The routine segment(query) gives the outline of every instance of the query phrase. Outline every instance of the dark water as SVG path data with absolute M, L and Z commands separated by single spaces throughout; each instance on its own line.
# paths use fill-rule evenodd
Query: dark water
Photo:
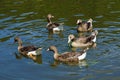
M 1 0 L 0 3 L 0 69 L 0 80 L 97 80 L 120 80 L 120 4 L 119 6 L 120 0 L 88 0 L 90 1 L 82 0 Z M 92 48 L 87 52 L 88 54 L 85 61 L 84 60 L 81 64 L 75 65 L 68 65 L 60 63 L 56 63 L 54 60 L 51 52 L 48 53 L 46 50 L 50 45 L 56 45 L 60 52 L 71 51 L 68 47 L 67 40 L 68 35 L 72 33 L 73 34 L 77 35 L 76 28 L 76 20 L 80 18 L 86 20 L 90 18 L 94 19 L 93 20 L 93 27 L 99 31 L 99 33 L 97 37 L 97 48 L 95 49 Z M 39 56 L 36 61 L 24 57 L 20 58 L 14 55 L 16 54 L 13 53 L 19 54 L 17 51 L 17 44 L 13 44 L 15 35 L 16 36 L 20 36 L 22 39 L 25 45 L 33 44 L 37 46 L 43 47 L 42 54 L 42 56 Z M 53 21 L 58 22 L 64 22 L 64 32 L 63 32 L 59 34 L 49 34 L 45 27 L 47 23 L 46 19 L 46 15 L 49 13 L 54 14 L 55 18 Z

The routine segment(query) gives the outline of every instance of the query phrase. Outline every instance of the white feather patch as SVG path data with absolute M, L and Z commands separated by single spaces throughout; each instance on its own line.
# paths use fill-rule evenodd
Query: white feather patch
M 55 31 L 59 31 L 61 30 L 57 27 L 52 29 Z
M 85 59 L 86 55 L 86 52 L 84 53 L 77 58 L 80 60 L 81 60 Z
M 37 50 L 28 52 L 27 56 L 28 55 L 31 55 L 29 54 L 36 55 L 40 55 L 41 54 L 40 51 L 42 48 L 38 48 Z
M 30 51 L 30 53 L 29 51 L 27 55 L 34 54 L 32 55 L 36 55 L 36 51 Z
M 53 31 L 63 31 L 63 25 L 60 25 L 60 26 L 53 28 Z
M 96 35 L 92 41 L 95 42 L 96 42 Z

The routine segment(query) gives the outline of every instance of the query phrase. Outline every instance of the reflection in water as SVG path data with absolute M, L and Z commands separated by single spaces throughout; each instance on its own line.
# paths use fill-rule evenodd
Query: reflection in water
M 29 59 L 30 57 L 35 63 L 42 64 L 42 55 L 31 55 L 33 54 L 29 55 Z
M 63 64 L 71 66 L 79 66 L 80 68 L 83 67 L 88 67 L 87 61 L 85 59 L 83 60 L 82 60 L 78 62 L 62 62 L 54 60 L 54 62 L 49 65 L 52 67 L 56 67 L 62 63 Z
M 120 18 L 120 0 L 96 0 L 98 1 L 92 0 L 87 1 L 85 0 L 52 0 L 13 0 L 0 0 L 0 33 L 0 47 L 1 57 L 0 61 L 1 65 L 0 76 L 0 80 L 18 80 L 22 79 L 27 80 L 36 80 L 40 79 L 47 80 L 59 80 L 63 79 L 72 80 L 105 80 L 120 80 L 120 75 L 119 77 L 120 69 L 119 65 L 120 63 L 119 53 L 120 51 Z M 68 50 L 67 42 L 67 37 L 70 33 L 78 35 L 76 29 L 74 28 L 77 28 L 76 24 L 76 20 L 80 18 L 85 20 L 91 17 L 94 21 L 93 22 L 93 27 L 98 30 L 100 32 L 98 36 L 97 45 L 97 50 L 90 49 L 88 52 L 87 61 L 86 60 L 77 64 L 77 69 L 76 66 L 74 67 L 65 66 L 68 64 L 63 65 L 65 64 L 60 62 L 54 62 L 51 66 L 47 66 L 45 65 L 49 64 L 49 59 L 45 57 L 44 56 L 46 52 L 42 53 L 43 54 L 36 59 L 36 58 L 32 59 L 31 61 L 31 58 L 25 57 L 25 61 L 26 61 L 30 60 L 31 62 L 35 61 L 43 64 L 39 66 L 40 65 L 29 64 L 23 63 L 18 65 L 18 58 L 20 61 L 24 60 L 23 56 L 19 54 L 15 54 L 16 59 L 11 57 L 11 55 L 7 52 L 13 53 L 15 49 L 15 46 L 10 44 L 13 40 L 14 35 L 18 35 L 25 39 L 29 43 L 25 43 L 29 45 L 31 43 L 37 45 L 42 44 L 40 45 L 45 47 L 46 48 L 51 45 L 48 45 L 53 43 L 53 44 L 60 48 L 60 52 L 64 51 L 63 52 Z M 46 20 L 46 16 L 49 12 L 57 17 L 53 20 L 60 22 L 64 22 L 65 23 L 64 28 L 66 30 L 61 33 L 56 33 L 48 34 L 46 29 L 45 27 L 47 22 Z M 80 63 L 80 67 L 89 64 L 90 68 L 84 69 L 84 67 L 80 70 L 79 71 L 78 67 Z M 69 72 L 74 72 L 78 74 L 79 75 L 71 75 L 67 76 Z M 58 37 L 63 38 L 63 41 L 58 40 Z M 58 66 L 56 69 L 50 68 L 48 68 L 52 66 L 53 67 Z M 84 36 L 84 34 L 79 34 L 79 36 Z M 17 68 L 21 66 L 25 66 L 19 69 Z M 44 61 L 42 62 L 41 57 L 42 56 Z M 58 42 L 53 42 L 53 40 L 55 41 L 56 40 Z M 60 3 L 58 4 L 55 3 Z M 31 71 L 32 68 L 32 73 Z M 22 70 L 27 70 L 25 71 Z
M 64 36 L 62 32 L 64 31 L 58 31 L 52 32 L 54 31 L 49 31 L 48 36 L 49 39 L 53 39 L 53 35 L 56 34 L 61 38 L 65 37 Z
M 62 62 L 54 60 L 54 62 L 49 65 L 52 67 L 56 67 Z
M 20 54 L 19 55 L 16 53 L 14 53 L 14 54 L 17 60 L 18 59 L 22 59 L 23 56 Z M 26 56 L 26 58 L 27 58 L 27 57 Z
M 81 60 L 83 61 L 79 61 L 78 65 L 80 68 L 83 67 L 88 67 L 88 65 L 86 60 Z
M 14 54 L 17 60 L 18 59 L 22 59 L 22 57 L 24 57 L 28 59 L 32 59 L 35 63 L 42 64 L 42 55 L 39 55 L 35 56 L 37 55 L 32 55 L 32 54 L 28 56 L 25 56 L 21 54 L 14 53 Z

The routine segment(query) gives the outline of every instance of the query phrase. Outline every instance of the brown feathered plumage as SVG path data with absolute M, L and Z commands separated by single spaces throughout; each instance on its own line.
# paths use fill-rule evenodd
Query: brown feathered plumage
M 15 37 L 14 40 L 16 42 L 18 42 L 18 50 L 22 55 L 27 56 L 28 56 L 28 53 L 31 52 L 31 54 L 35 55 L 39 55 L 39 53 L 33 52 L 30 51 L 34 51 L 41 50 L 43 48 L 39 48 L 32 45 L 28 46 L 24 46 L 22 45 L 22 41 L 19 37 Z
M 92 31 L 93 27 L 92 29 L 92 19 L 90 18 L 87 22 L 85 21 L 80 20 L 82 19 L 78 19 L 77 22 L 78 27 L 77 28 L 77 32 L 81 32 Z
M 53 29 L 57 28 L 56 32 L 57 31 L 63 30 L 63 25 L 62 24 L 64 23 L 57 23 L 50 21 L 52 20 L 50 19 L 55 17 L 50 14 L 49 15 L 48 13 L 47 18 L 48 23 L 46 27 L 49 31 L 56 31 Z
M 48 49 L 49 51 L 53 51 L 54 53 L 54 59 L 58 61 L 67 62 L 79 62 L 77 61 L 85 59 L 86 55 L 86 50 L 87 52 L 88 48 L 80 52 L 65 52 L 61 54 L 58 54 L 58 51 L 56 47 L 54 46 L 50 46 Z

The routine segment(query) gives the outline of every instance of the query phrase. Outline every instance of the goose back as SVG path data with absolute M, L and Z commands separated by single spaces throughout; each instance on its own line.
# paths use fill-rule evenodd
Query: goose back
M 86 50 L 79 52 L 65 52 L 61 54 L 58 54 L 57 48 L 55 46 L 51 46 L 50 45 L 49 50 L 54 52 L 54 59 L 58 61 L 67 62 L 65 61 L 72 62 L 79 62 L 77 61 L 81 60 L 85 59 L 86 55 Z

